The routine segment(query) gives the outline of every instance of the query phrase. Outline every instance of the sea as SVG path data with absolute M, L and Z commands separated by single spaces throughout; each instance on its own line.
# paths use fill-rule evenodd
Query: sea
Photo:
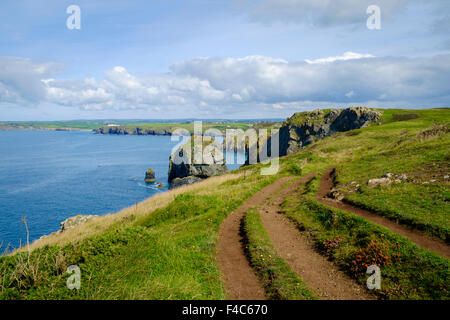
M 0 254 L 26 244 L 27 234 L 23 218 L 27 222 L 30 242 L 60 229 L 60 223 L 69 217 L 79 214 L 88 215 L 103 215 L 116 212 L 152 196 L 168 190 L 168 173 L 169 157 L 173 149 L 179 142 L 171 140 L 169 136 L 101 135 L 86 131 L 17 130 L 5 131 L 0 130 Z M 145 171 L 151 167 L 155 172 L 157 183 L 163 184 L 163 188 L 158 188 L 156 184 L 148 184 L 144 183 Z M 243 155 L 226 154 L 227 158 L 237 159 Z M 230 170 L 239 168 L 239 164 L 227 164 Z

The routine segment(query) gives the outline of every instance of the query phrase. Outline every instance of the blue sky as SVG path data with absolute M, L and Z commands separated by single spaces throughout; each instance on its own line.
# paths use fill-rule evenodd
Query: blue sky
M 319 107 L 343 107 L 351 105 L 366 105 L 374 107 L 448 107 L 450 100 L 450 6 L 447 1 L 397 0 L 330 0 L 188 1 L 147 1 L 17 0 L 0 2 L 0 120 L 50 120 L 122 118 L 245 118 L 286 117 L 297 111 L 309 110 Z M 381 13 L 381 30 L 368 30 L 366 8 L 372 4 L 379 5 Z M 68 30 L 66 8 L 77 4 L 81 10 L 81 30 Z

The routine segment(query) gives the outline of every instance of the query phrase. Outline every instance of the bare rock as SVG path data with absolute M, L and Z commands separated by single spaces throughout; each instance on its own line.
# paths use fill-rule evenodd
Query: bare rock
M 368 186 L 370 187 L 383 186 L 387 186 L 391 185 L 392 181 L 388 178 L 377 178 L 373 179 L 370 179 L 368 182 Z
M 145 182 L 149 183 L 154 182 L 156 181 L 155 174 L 154 169 L 153 171 L 150 167 L 146 172 L 145 177 Z
M 191 183 L 217 175 L 225 173 L 227 170 L 226 162 L 223 156 L 215 154 L 211 152 L 207 162 L 198 164 L 193 162 L 191 158 L 193 157 L 181 147 L 169 156 L 169 165 L 168 180 L 170 184 L 170 188 L 178 187 L 178 186 Z
M 177 178 L 173 179 L 170 184 L 169 189 L 172 189 L 180 187 L 180 186 L 192 184 L 201 180 L 203 180 L 204 179 L 194 176 L 187 176 L 189 177 Z
M 345 195 L 345 194 L 342 193 L 338 190 L 334 188 L 330 191 L 330 192 L 328 196 L 331 198 L 336 199 L 334 200 L 340 201 L 344 199 Z
M 343 132 L 366 127 L 371 123 L 378 122 L 381 118 L 380 112 L 364 107 L 353 107 L 345 109 L 333 109 L 329 111 L 324 111 L 319 109 L 309 112 L 296 113 L 285 121 L 280 129 L 279 136 L 279 155 L 282 156 L 294 153 L 300 149 L 316 141 L 327 137 L 339 132 Z M 269 149 L 271 144 L 269 139 L 267 143 Z
M 84 223 L 96 217 L 98 217 L 98 215 L 78 215 L 69 218 L 60 223 L 61 231 L 65 231 L 79 225 Z

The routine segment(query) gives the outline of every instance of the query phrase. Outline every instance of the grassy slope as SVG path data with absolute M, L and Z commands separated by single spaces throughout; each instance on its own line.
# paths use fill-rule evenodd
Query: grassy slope
M 215 244 L 220 224 L 227 214 L 255 192 L 272 181 L 276 177 L 255 175 L 219 184 L 214 188 L 208 187 L 177 196 L 168 206 L 155 210 L 149 210 L 148 214 L 137 217 L 132 214 L 127 219 L 113 225 L 106 231 L 73 244 L 68 244 L 62 247 L 55 245 L 35 249 L 28 260 L 27 252 L 0 258 L 0 298 L 53 299 L 79 298 L 96 299 L 222 299 L 225 295 L 223 283 L 215 259 Z M 66 290 L 65 282 L 68 277 L 64 272 L 71 263 L 80 266 L 82 274 L 82 288 L 78 292 Z
M 91 130 L 100 127 L 106 124 L 104 122 L 96 121 L 42 121 L 37 122 L 0 122 L 0 128 L 4 127 L 12 129 L 24 128 L 29 129 L 64 129 L 69 128 L 83 130 Z
M 85 298 L 108 299 L 116 298 L 183 299 L 211 299 L 224 298 L 224 288 L 215 259 L 215 246 L 219 225 L 226 215 L 252 194 L 283 174 L 294 173 L 292 168 L 301 167 L 304 175 L 310 172 L 322 173 L 328 167 L 337 165 L 337 179 L 339 183 L 357 180 L 363 185 L 367 179 L 377 177 L 387 172 L 404 173 L 414 176 L 415 169 L 423 167 L 433 168 L 436 162 L 448 161 L 449 133 L 421 140 L 416 138 L 418 133 L 428 128 L 435 122 L 449 122 L 450 110 L 420 111 L 384 110 L 384 125 L 352 131 L 352 134 L 341 133 L 313 144 L 296 154 L 280 159 L 283 170 L 278 176 L 261 176 L 258 171 L 241 178 L 229 180 L 216 185 L 186 189 L 188 194 L 176 197 L 174 201 L 156 210 L 148 206 L 134 214 L 132 209 L 126 209 L 114 223 L 105 223 L 106 227 L 100 221 L 110 221 L 112 216 L 98 219 L 94 228 L 84 234 L 68 232 L 75 241 L 66 235 L 63 241 L 44 240 L 51 245 L 42 248 L 38 243 L 29 260 L 26 252 L 7 257 L 0 258 L 0 298 Z M 448 261 L 418 248 L 406 240 L 354 217 L 337 212 L 348 220 L 363 227 L 354 228 L 339 227 L 339 234 L 349 240 L 348 253 L 366 244 L 366 240 L 380 232 L 387 234 L 390 242 L 397 242 L 405 259 L 392 271 L 407 270 L 392 278 L 390 290 L 382 295 L 387 298 L 449 298 L 446 286 L 448 282 Z M 390 187 L 367 190 L 363 187 L 360 193 L 347 196 L 372 209 L 385 197 L 393 199 L 389 208 L 400 216 L 411 217 L 428 225 L 432 231 L 435 226 L 441 226 L 440 230 L 448 229 L 448 183 L 440 182 L 430 187 L 408 181 L 403 187 L 408 187 L 408 194 L 398 187 Z M 63 273 L 69 264 L 78 264 L 82 271 L 82 289 L 76 293 L 65 289 L 65 280 L 69 276 Z M 417 113 L 419 118 L 403 121 L 393 121 L 400 119 L 394 114 Z M 348 268 L 345 254 L 334 259 L 343 269 Z M 413 258 L 416 254 L 428 269 L 421 272 Z M 297 210 L 291 215 L 297 215 L 308 221 L 301 206 L 295 203 Z M 329 208 L 317 207 L 313 211 L 326 215 Z M 399 276 L 403 287 L 394 289 Z M 417 203 L 416 199 L 425 199 L 426 205 Z M 365 240 L 361 243 L 351 240 L 359 237 Z M 426 210 L 433 213 L 425 220 Z M 251 170 L 258 166 L 249 166 L 245 170 Z M 320 227 L 316 220 L 316 230 Z M 326 238 L 331 234 L 323 233 Z
M 444 130 L 435 135 L 429 133 L 427 129 L 433 126 L 435 122 L 450 124 L 450 109 L 444 110 L 415 111 L 421 118 L 405 121 L 392 122 L 383 126 L 368 128 L 361 134 L 353 137 L 360 142 L 359 152 L 354 152 L 350 161 L 338 166 L 336 174 L 338 183 L 345 184 L 356 181 L 362 185 L 360 192 L 352 193 L 347 196 L 346 200 L 366 208 L 371 209 L 389 217 L 443 239 L 450 241 L 450 236 L 449 202 L 450 198 L 449 179 L 444 180 L 444 176 L 450 174 L 450 134 Z M 407 182 L 382 188 L 369 188 L 365 185 L 369 179 L 380 177 L 388 172 L 396 174 L 406 174 L 408 178 Z M 342 139 L 335 138 L 327 143 L 331 157 L 335 148 L 341 147 Z M 391 111 L 384 114 L 386 118 L 400 113 Z M 435 183 L 421 184 L 435 179 Z

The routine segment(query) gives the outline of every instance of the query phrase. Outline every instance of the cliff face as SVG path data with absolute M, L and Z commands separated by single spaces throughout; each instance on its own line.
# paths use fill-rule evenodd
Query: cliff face
M 118 126 L 114 126 L 112 127 L 102 127 L 92 130 L 97 134 L 107 134 L 128 135 L 171 135 L 171 132 L 166 130 L 161 130 L 145 129 L 137 127 L 133 128 L 129 128 Z
M 294 153 L 300 149 L 316 141 L 332 135 L 335 133 L 352 130 L 365 127 L 372 123 L 379 121 L 382 115 L 377 111 L 362 107 L 353 107 L 345 109 L 319 110 L 319 109 L 309 112 L 296 113 L 285 121 L 279 131 L 280 157 Z
M 181 148 L 169 156 L 169 167 L 168 178 L 171 189 L 186 184 L 190 184 L 203 179 L 219 174 L 225 173 L 227 169 L 224 159 L 217 157 L 212 153 L 210 155 L 210 164 L 195 164 L 190 161 L 189 160 L 188 156 L 182 148 Z M 221 164 L 221 160 L 223 160 Z

